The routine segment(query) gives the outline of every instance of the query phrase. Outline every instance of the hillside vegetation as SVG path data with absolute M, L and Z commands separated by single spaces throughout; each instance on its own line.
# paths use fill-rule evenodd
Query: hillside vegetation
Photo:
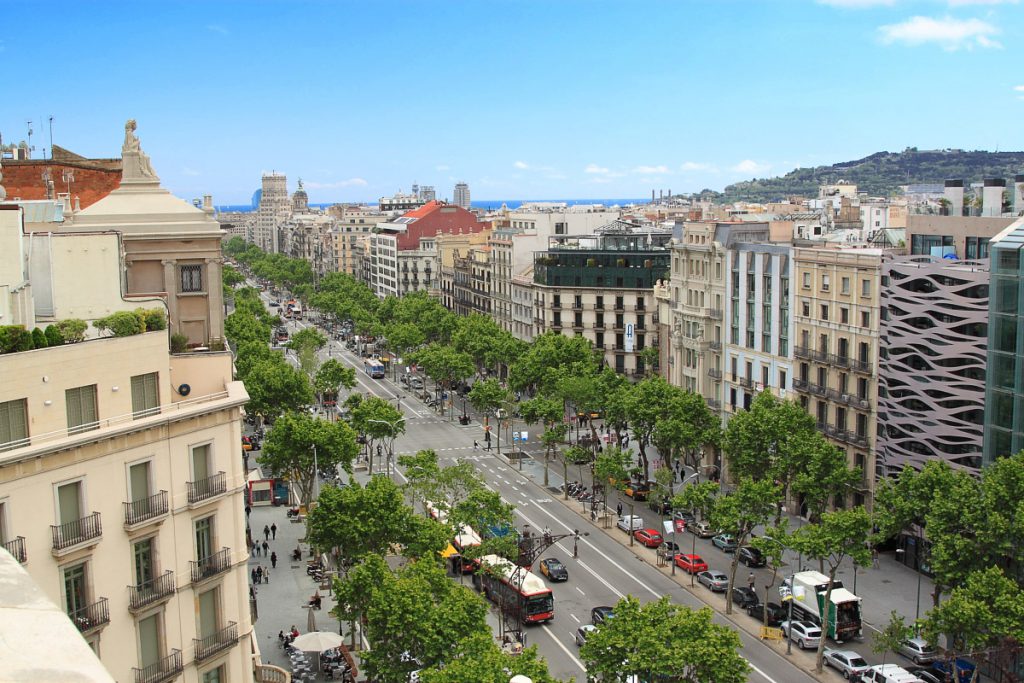
M 964 179 L 967 184 L 991 177 L 1001 177 L 1011 181 L 1014 175 L 1024 173 L 1024 152 L 998 152 L 947 150 L 920 151 L 915 148 L 909 148 L 900 153 L 878 152 L 862 159 L 811 168 L 799 168 L 781 177 L 758 179 L 731 184 L 724 189 L 723 196 L 724 201 L 774 201 L 792 196 L 815 197 L 818 193 L 818 186 L 843 180 L 857 184 L 859 190 L 873 196 L 890 196 L 899 193 L 899 186 L 916 183 L 941 183 L 947 179 Z

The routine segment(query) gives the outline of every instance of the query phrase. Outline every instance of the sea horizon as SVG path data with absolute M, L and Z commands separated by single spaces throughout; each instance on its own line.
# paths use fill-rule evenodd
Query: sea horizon
M 598 204 L 610 207 L 637 204 L 649 204 L 651 200 L 646 198 L 618 199 L 534 199 L 512 200 L 474 200 L 470 202 L 473 209 L 494 210 L 500 209 L 504 204 L 509 209 L 516 209 L 525 204 L 565 204 L 569 206 Z M 257 208 L 249 204 L 228 204 L 226 205 L 215 205 L 215 210 L 219 212 L 254 212 Z M 379 206 L 379 202 L 336 202 L 316 203 L 310 202 L 308 206 L 323 209 L 339 204 L 367 206 L 372 207 Z

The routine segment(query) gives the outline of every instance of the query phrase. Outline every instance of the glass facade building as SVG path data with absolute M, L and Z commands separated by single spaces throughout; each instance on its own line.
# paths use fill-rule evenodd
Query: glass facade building
M 991 241 L 991 266 L 984 447 L 983 461 L 986 465 L 1001 457 L 1012 454 L 1024 449 L 1024 326 L 1024 254 L 1024 218 L 1012 224 Z

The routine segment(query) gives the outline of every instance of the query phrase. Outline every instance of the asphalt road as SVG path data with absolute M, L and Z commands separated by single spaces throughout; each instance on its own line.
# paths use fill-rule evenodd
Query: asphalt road
M 590 610 L 597 605 L 612 605 L 629 593 L 645 602 L 667 595 L 675 602 L 699 609 L 707 604 L 689 591 L 709 593 L 704 587 L 684 588 L 682 574 L 674 579 L 655 566 L 655 552 L 637 545 L 629 548 L 627 535 L 613 528 L 606 530 L 577 513 L 583 506 L 570 499 L 573 507 L 567 506 L 554 491 L 530 480 L 494 451 L 474 450 L 474 439 L 484 444 L 482 425 L 475 420 L 465 427 L 449 416 L 442 416 L 389 379 L 372 379 L 363 372 L 362 360 L 332 340 L 323 355 L 342 360 L 357 369 L 358 390 L 399 402 L 406 419 L 406 432 L 395 443 L 395 455 L 432 447 L 443 461 L 452 462 L 464 459 L 474 463 L 488 485 L 514 506 L 522 523 L 539 533 L 548 528 L 553 535 L 581 532 L 578 558 L 572 558 L 572 539 L 562 539 L 543 555 L 557 557 L 569 568 L 568 582 L 551 584 L 555 599 L 555 619 L 545 625 L 527 627 L 527 644 L 536 644 L 548 662 L 551 674 L 563 679 L 585 680 L 585 669 L 579 658 L 574 638 L 577 627 L 590 621 Z M 749 661 L 752 670 L 749 680 L 758 683 L 803 683 L 815 680 L 804 670 L 813 664 L 810 654 L 797 652 L 790 658 L 738 627 L 719 613 L 715 621 L 735 629 L 740 634 L 743 656 Z M 727 570 L 728 557 L 703 540 L 697 540 L 697 550 L 713 568 Z M 552 469 L 550 482 L 554 488 L 561 484 L 561 475 Z M 293 331 L 311 324 L 304 321 L 289 324 Z M 636 514 L 651 513 L 644 505 L 637 505 Z M 738 583 L 746 581 L 746 568 L 738 574 Z M 688 535 L 678 541 L 686 548 L 690 540 Z M 750 620 L 744 613 L 738 613 L 734 619 Z M 707 600 L 722 600 L 716 596 L 703 595 Z M 394 476 L 401 482 L 405 477 L 398 471 Z

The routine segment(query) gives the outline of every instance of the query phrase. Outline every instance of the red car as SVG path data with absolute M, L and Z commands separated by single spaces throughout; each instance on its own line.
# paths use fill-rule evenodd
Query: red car
M 657 530 L 649 528 L 644 529 L 640 529 L 634 532 L 635 539 L 644 545 L 649 548 L 657 548 L 662 544 L 663 540 L 662 536 Z
M 704 560 L 698 555 L 692 554 L 678 554 L 675 558 L 675 565 L 687 573 L 695 574 L 699 572 L 708 570 L 708 566 Z

